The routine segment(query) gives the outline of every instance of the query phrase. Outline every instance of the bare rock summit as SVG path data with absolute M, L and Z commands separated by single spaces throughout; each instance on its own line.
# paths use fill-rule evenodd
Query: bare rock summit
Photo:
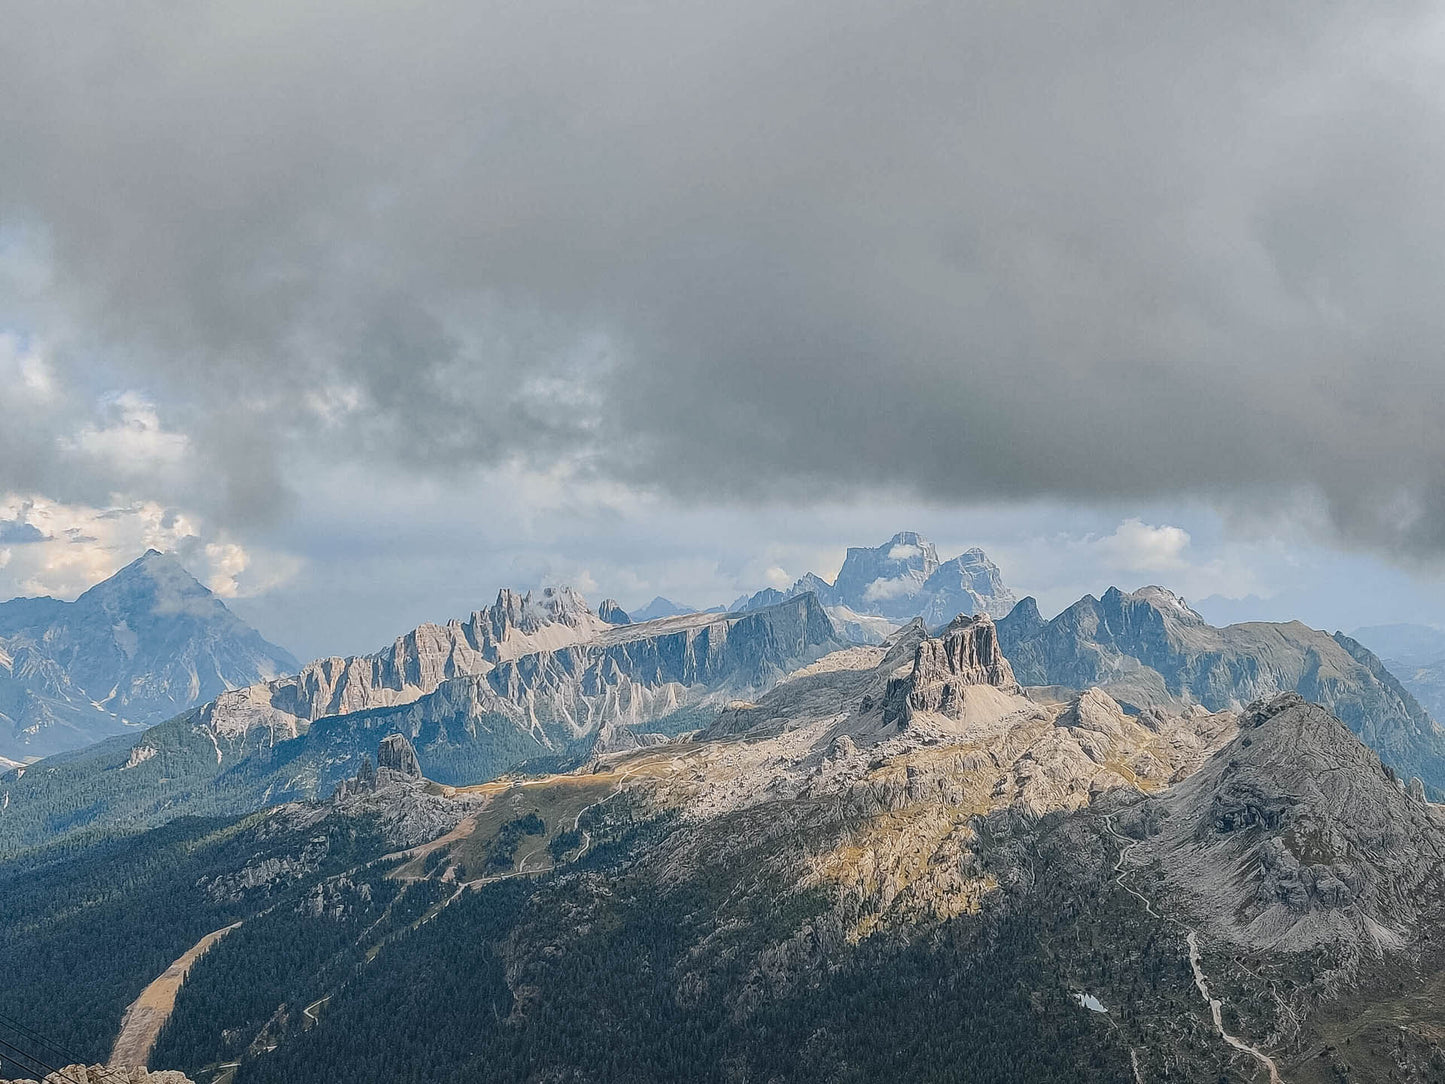
M 910 673 L 890 680 L 884 699 L 884 721 L 906 725 L 915 712 L 924 711 L 957 718 L 961 710 L 964 689 L 970 686 L 989 686 L 1007 694 L 1020 695 L 1022 690 L 1000 648 L 996 628 L 988 614 L 974 616 L 959 615 L 948 627 L 941 638 L 924 637 L 917 645 Z
M 386 736 L 380 744 L 378 751 L 378 769 L 382 771 L 391 771 L 406 779 L 420 779 L 422 774 L 417 755 L 410 741 L 403 734 L 395 733 Z

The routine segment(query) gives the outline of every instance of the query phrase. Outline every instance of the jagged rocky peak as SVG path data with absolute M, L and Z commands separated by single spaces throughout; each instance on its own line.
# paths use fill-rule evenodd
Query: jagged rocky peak
M 1008 694 L 1020 695 L 1022 690 L 1001 650 L 994 622 L 987 614 L 957 616 L 938 638 L 926 637 L 917 642 L 910 674 L 890 679 L 884 699 L 884 720 L 906 726 L 916 712 L 929 712 L 956 718 L 962 709 L 963 691 L 969 686 L 987 686 Z
M 502 588 L 491 606 L 473 613 L 466 622 L 454 620 L 445 625 L 425 624 L 396 639 L 390 646 L 371 655 L 320 659 L 308 664 L 294 676 L 225 693 L 203 710 L 202 721 L 218 735 L 235 736 L 263 726 L 278 736 L 293 737 L 318 718 L 414 702 L 451 678 L 485 674 L 499 664 L 538 652 L 559 650 L 591 640 L 612 626 L 593 613 L 577 590 L 562 585 L 534 593 Z
M 1162 588 L 1148 587 L 1130 593 L 1111 588 L 1100 598 L 1086 596 L 1045 622 L 1027 599 L 997 625 L 1002 646 L 1020 682 L 1029 687 L 1056 686 L 1076 691 L 1098 685 L 1131 710 L 1158 707 L 1174 710 L 1200 704 L 1209 711 L 1238 711 L 1254 701 L 1291 690 L 1331 711 L 1404 776 L 1419 775 L 1428 787 L 1445 788 L 1445 733 L 1370 651 L 1346 636 L 1311 629 L 1301 623 L 1246 622 L 1222 628 L 1212 627 L 1177 594 Z
M 913 583 L 915 592 L 939 567 L 941 562 L 934 544 L 916 532 L 904 531 L 896 534 L 883 545 L 876 547 L 849 547 L 845 560 L 834 585 L 844 600 L 872 598 L 879 601 L 895 591 L 900 595 Z
M 359 792 L 366 791 L 373 791 L 377 788 L 378 776 L 377 771 L 368 754 L 363 754 L 359 768 L 353 782 L 355 790 Z
M 878 547 L 850 547 L 834 583 L 808 572 L 785 591 L 769 588 L 735 602 L 733 609 L 757 609 L 806 592 L 815 593 L 836 624 L 858 642 L 876 644 L 887 638 L 888 626 L 919 617 L 934 628 L 958 614 L 986 613 L 1000 619 L 1013 608 L 1016 596 L 1004 583 L 999 569 L 980 548 L 972 548 L 951 559 L 941 561 L 935 544 L 915 531 L 902 531 Z
M 611 598 L 603 600 L 598 609 L 598 616 L 609 625 L 628 625 L 632 623 L 632 619 L 616 600 Z
M 994 621 L 986 614 L 957 616 L 949 625 L 941 638 L 924 640 L 919 646 L 915 667 L 922 665 L 931 671 L 944 672 L 966 684 L 989 684 L 1016 693 L 1021 692 L 1010 665 L 1001 650 Z
M 1168 815 L 1156 851 L 1178 886 L 1189 891 L 1202 915 L 1212 916 L 1220 934 L 1235 940 L 1303 951 L 1323 943 L 1388 950 L 1404 946 L 1420 909 L 1439 902 L 1445 875 L 1440 842 L 1445 819 L 1436 808 L 1414 798 L 1377 756 L 1325 709 L 1291 692 L 1251 704 L 1240 716 L 1238 737 L 1190 778 L 1158 800 Z
M 569 586 L 547 586 L 535 596 L 530 591 L 520 595 L 511 588 L 500 589 L 495 603 L 487 612 L 490 617 L 495 638 L 499 640 L 505 639 L 508 631 L 514 629 L 524 634 L 535 633 L 547 625 L 560 624 L 576 628 L 585 625 L 592 614 L 581 594 Z
M 419 779 L 422 775 L 418 757 L 410 741 L 403 734 L 393 733 L 385 737 L 381 742 L 378 750 L 377 761 L 379 770 L 389 770 L 407 779 Z
M 1031 596 L 1026 596 L 1015 604 L 1008 614 L 997 623 L 1000 631 L 1000 635 L 1012 640 L 1021 640 L 1030 638 L 1049 623 L 1041 616 L 1036 599 Z

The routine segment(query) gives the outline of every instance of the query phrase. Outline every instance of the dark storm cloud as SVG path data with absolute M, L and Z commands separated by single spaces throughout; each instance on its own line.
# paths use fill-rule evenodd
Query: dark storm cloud
M 767 4 L 84 4 L 59 1 L 8 11 L 0 64 L 0 216 L 45 238 L 52 270 L 45 311 L 65 318 L 71 379 L 97 359 L 187 417 L 197 456 L 215 462 L 235 510 L 265 505 L 285 482 L 284 448 L 298 440 L 435 474 L 466 464 L 565 457 L 609 476 L 682 494 L 741 495 L 899 484 L 941 499 L 1060 497 L 1080 501 L 1187 493 L 1229 502 L 1276 490 L 1317 491 L 1347 539 L 1400 552 L 1433 553 L 1445 542 L 1445 438 L 1438 423 L 1445 337 L 1445 37 L 1427 9 L 1385 5 L 889 3 Z

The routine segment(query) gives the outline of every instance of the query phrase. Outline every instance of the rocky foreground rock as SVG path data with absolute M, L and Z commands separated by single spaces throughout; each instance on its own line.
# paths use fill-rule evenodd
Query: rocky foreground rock
M 0 1080 L 0 1084 L 194 1084 L 191 1080 L 182 1073 L 175 1071 L 150 1072 L 140 1068 L 114 1068 L 97 1065 L 86 1066 L 75 1064 L 50 1073 L 37 1082 L 34 1078 L 22 1078 L 18 1080 Z

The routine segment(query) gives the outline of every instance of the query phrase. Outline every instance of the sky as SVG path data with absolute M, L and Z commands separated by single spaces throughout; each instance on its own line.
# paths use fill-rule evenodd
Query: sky
M 1296 617 L 1324 627 L 1445 619 L 1445 357 L 1445 19 L 1437 5 L 877 2 L 379 3 L 50 3 L 7 10 L 0 66 L 0 594 L 74 595 L 152 546 L 173 552 L 265 634 L 303 656 L 372 649 L 419 621 L 464 614 L 510 586 L 566 581 L 634 607 L 659 594 L 702 606 L 840 565 L 844 549 L 918 529 L 951 553 L 979 544 L 1049 613 L 1086 592 L 1164 582 L 1216 620 Z

